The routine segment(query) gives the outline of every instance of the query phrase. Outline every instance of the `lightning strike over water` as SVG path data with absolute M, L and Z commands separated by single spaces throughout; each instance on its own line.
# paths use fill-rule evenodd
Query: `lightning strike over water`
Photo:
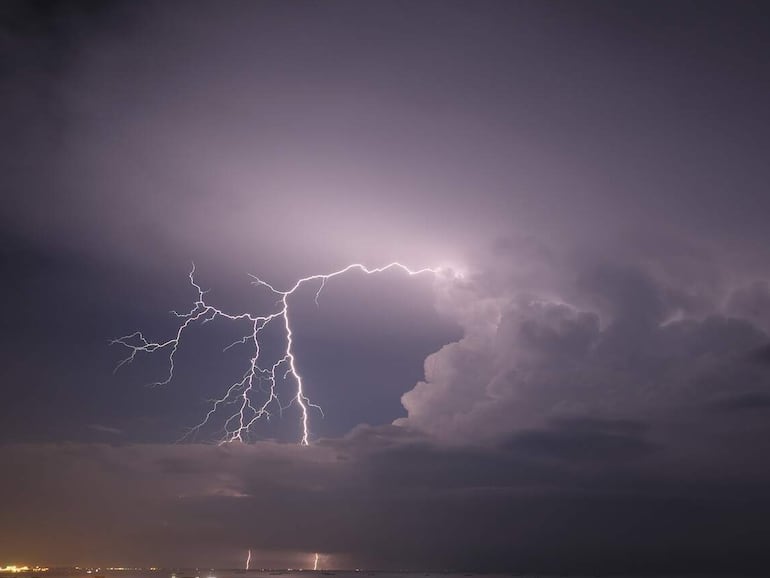
M 245 570 L 250 570 L 251 556 L 251 551 L 249 548 L 245 565 Z
M 314 561 L 314 565 L 313 570 L 316 571 L 318 570 L 319 558 L 319 554 L 317 553 L 315 553 Z
M 151 384 L 159 387 L 168 384 L 174 379 L 175 359 L 184 334 L 194 325 L 204 325 L 217 318 L 246 323 L 248 330 L 244 336 L 227 346 L 225 350 L 238 345 L 249 345 L 252 353 L 248 366 L 241 379 L 228 386 L 221 397 L 211 400 L 211 406 L 201 422 L 187 431 L 180 441 L 194 435 L 211 420 L 220 409 L 234 405 L 237 409 L 224 421 L 222 443 L 237 441 L 244 442 L 251 427 L 260 419 L 268 419 L 276 412 L 280 413 L 295 404 L 300 410 L 301 445 L 308 445 L 310 434 L 310 410 L 314 409 L 323 415 L 321 408 L 310 400 L 305 392 L 303 378 L 297 368 L 291 319 L 290 297 L 306 284 L 318 283 L 314 299 L 316 304 L 328 281 L 353 270 L 358 270 L 369 275 L 397 269 L 411 276 L 440 273 L 443 269 L 425 268 L 413 270 L 397 261 L 378 268 L 370 268 L 356 262 L 329 274 L 319 274 L 301 278 L 287 290 L 279 289 L 252 274 L 252 285 L 266 289 L 278 298 L 275 311 L 262 315 L 248 313 L 229 313 L 206 302 L 205 292 L 196 281 L 194 264 L 189 274 L 189 282 L 197 292 L 197 297 L 188 313 L 171 312 L 181 322 L 172 337 L 164 341 L 149 341 L 140 330 L 111 341 L 128 349 L 130 354 L 118 363 L 115 370 L 131 362 L 141 353 L 151 353 L 161 350 L 168 353 L 168 371 L 165 377 Z M 260 365 L 261 333 L 275 324 L 282 327 L 284 346 L 281 357 L 273 363 L 265 366 Z M 290 399 L 284 404 L 278 396 L 278 382 L 287 379 L 293 380 L 294 388 Z M 454 276 L 460 275 L 447 270 Z

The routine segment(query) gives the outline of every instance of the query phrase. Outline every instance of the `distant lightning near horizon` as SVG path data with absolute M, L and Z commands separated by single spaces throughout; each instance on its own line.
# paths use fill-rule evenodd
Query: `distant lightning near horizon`
M 262 316 L 249 313 L 228 313 L 207 303 L 204 297 L 206 293 L 196 281 L 194 263 L 189 274 L 189 281 L 198 294 L 192 308 L 186 313 L 172 312 L 181 322 L 173 336 L 165 341 L 148 341 L 140 331 L 112 340 L 111 344 L 119 344 L 130 350 L 130 354 L 118 363 L 115 370 L 133 361 L 139 353 L 152 353 L 159 350 L 168 351 L 168 372 L 165 378 L 151 384 L 157 386 L 168 385 L 174 377 L 175 357 L 185 332 L 195 324 L 203 325 L 217 318 L 245 322 L 249 328 L 245 335 L 225 348 L 249 344 L 252 352 L 249 364 L 241 379 L 231 384 L 222 396 L 211 401 L 211 406 L 201 422 L 188 430 L 182 439 L 186 439 L 200 430 L 222 407 L 235 405 L 236 409 L 224 422 L 224 433 L 221 443 L 243 441 L 252 426 L 262 418 L 269 419 L 276 411 L 280 413 L 294 404 L 300 409 L 300 444 L 307 446 L 310 438 L 309 415 L 311 407 L 324 415 L 319 405 L 311 402 L 305 391 L 303 378 L 297 368 L 290 313 L 290 298 L 305 284 L 318 282 L 314 299 L 316 304 L 328 280 L 354 270 L 370 275 L 394 269 L 400 270 L 411 276 L 448 271 L 455 276 L 461 276 L 445 268 L 424 268 L 414 270 L 396 261 L 381 267 L 370 268 L 356 262 L 329 274 L 318 274 L 300 278 L 289 290 L 282 290 L 251 274 L 253 285 L 265 288 L 278 297 L 275 311 Z M 260 365 L 260 333 L 275 323 L 283 326 L 284 349 L 279 360 L 264 367 Z M 285 405 L 278 396 L 278 382 L 291 378 L 295 386 L 291 397 Z

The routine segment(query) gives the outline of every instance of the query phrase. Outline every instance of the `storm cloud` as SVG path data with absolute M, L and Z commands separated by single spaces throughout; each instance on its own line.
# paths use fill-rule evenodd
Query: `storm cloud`
M 2 188 L 0 377 L 4 398 L 0 418 L 0 556 L 48 564 L 238 566 L 250 547 L 264 566 L 303 567 L 313 552 L 323 553 L 328 566 L 562 572 L 761 572 L 770 562 L 765 522 L 770 512 L 770 271 L 768 127 L 768 18 L 759 4 L 631 2 L 231 2 L 3 3 L 2 13 Z M 415 267 L 449 267 L 455 274 L 416 279 L 354 275 L 329 282 L 317 307 L 310 293 L 296 297 L 296 347 L 309 393 L 327 412 L 314 418 L 311 447 L 296 446 L 296 407 L 256 429 L 254 444 L 170 443 L 199 419 L 221 387 L 243 372 L 244 352 L 222 349 L 242 334 L 227 325 L 202 326 L 179 351 L 177 378 L 166 388 L 141 387 L 164 371 L 163 360 L 148 356 L 112 375 L 120 355 L 107 341 L 137 329 L 162 337 L 174 329 L 170 309 L 183 310 L 195 296 L 186 279 L 193 260 L 208 299 L 236 311 L 263 307 L 246 274 L 252 272 L 283 288 L 302 276 L 337 269 L 352 261 L 378 266 L 394 259 Z

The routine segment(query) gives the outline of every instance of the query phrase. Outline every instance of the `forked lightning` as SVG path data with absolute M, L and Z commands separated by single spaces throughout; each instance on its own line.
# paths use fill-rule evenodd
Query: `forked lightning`
M 202 421 L 187 432 L 182 439 L 195 434 L 223 407 L 234 405 L 236 409 L 225 421 L 222 442 L 244 441 L 249 430 L 259 419 L 268 418 L 276 411 L 281 412 L 293 404 L 299 407 L 301 419 L 300 444 L 309 445 L 309 412 L 312 407 L 322 414 L 322 410 L 306 396 L 302 377 L 297 369 L 290 312 L 290 298 L 305 284 L 318 283 L 315 299 L 316 303 L 327 282 L 352 270 L 359 270 L 369 275 L 393 269 L 399 269 L 411 276 L 429 273 L 437 274 L 440 269 L 426 268 L 413 270 L 397 261 L 381 267 L 371 269 L 357 262 L 332 273 L 313 275 L 299 279 L 289 290 L 280 290 L 252 274 L 253 284 L 265 288 L 278 297 L 276 304 L 277 310 L 264 316 L 250 313 L 230 313 L 206 303 L 205 292 L 196 281 L 194 264 L 189 275 L 190 282 L 198 294 L 192 308 L 186 313 L 171 312 L 181 321 L 175 334 L 165 341 L 149 341 L 140 330 L 112 341 L 127 348 L 131 353 L 117 364 L 116 371 L 122 366 L 133 361 L 139 353 L 151 353 L 161 350 L 168 352 L 168 372 L 163 380 L 156 381 L 153 385 L 166 385 L 174 379 L 175 357 L 185 332 L 195 324 L 203 325 L 217 318 L 245 322 L 249 328 L 247 334 L 224 349 L 241 344 L 250 345 L 252 353 L 248 366 L 241 379 L 230 385 L 222 396 L 214 400 Z M 280 359 L 270 365 L 260 366 L 260 334 L 274 323 L 282 325 L 285 348 Z M 279 379 L 292 379 L 295 385 L 294 393 L 285 405 L 279 400 L 278 389 Z

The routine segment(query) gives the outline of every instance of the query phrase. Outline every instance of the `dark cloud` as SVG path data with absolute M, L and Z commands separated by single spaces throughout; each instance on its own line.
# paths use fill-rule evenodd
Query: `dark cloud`
M 747 392 L 741 394 L 726 398 L 713 402 L 714 407 L 723 410 L 741 412 L 748 410 L 766 410 L 770 409 L 770 395 L 766 392 Z
M 514 435 L 506 445 L 515 452 L 532 455 L 536 457 L 582 461 L 586 460 L 609 461 L 616 461 L 634 459 L 648 454 L 655 450 L 655 445 L 646 440 L 640 435 L 645 429 L 644 424 L 636 423 L 626 420 L 606 420 L 605 419 L 556 419 L 552 428 L 539 430 L 525 430 Z
M 236 565 L 246 548 L 283 553 L 286 561 L 300 562 L 320 550 L 332 564 L 354 562 L 367 567 L 440 567 L 485 569 L 610 570 L 623 567 L 624 555 L 641 556 L 631 569 L 652 570 L 666 566 L 696 569 L 757 569 L 767 561 L 761 522 L 770 505 L 759 488 L 768 481 L 769 471 L 736 480 L 727 475 L 707 483 L 700 479 L 693 495 L 691 475 L 673 475 L 664 466 L 666 447 L 650 454 L 639 440 L 644 428 L 637 424 L 593 422 L 558 424 L 547 432 L 522 434 L 510 444 L 493 448 L 447 448 L 392 428 L 362 430 L 346 439 L 325 441 L 309 449 L 262 443 L 251 446 L 181 446 L 19 445 L 2 447 L 2 461 L 9 466 L 0 487 L 23 500 L 6 505 L 2 532 L 14 530 L 5 546 L 23 555 L 102 564 L 115 557 L 135 557 L 143 563 Z M 33 522 L 42 515 L 51 523 L 50 531 Z M 595 455 L 580 447 L 582 441 L 590 442 Z M 105 519 L 115 520 L 107 533 L 102 528 Z M 737 522 L 745 525 L 737 533 L 730 529 Z M 633 465 L 640 460 L 651 460 L 647 466 Z M 639 532 L 650 533 L 640 542 Z
M 762 364 L 770 364 L 770 345 L 766 345 L 757 349 L 750 353 L 750 358 L 755 361 Z

